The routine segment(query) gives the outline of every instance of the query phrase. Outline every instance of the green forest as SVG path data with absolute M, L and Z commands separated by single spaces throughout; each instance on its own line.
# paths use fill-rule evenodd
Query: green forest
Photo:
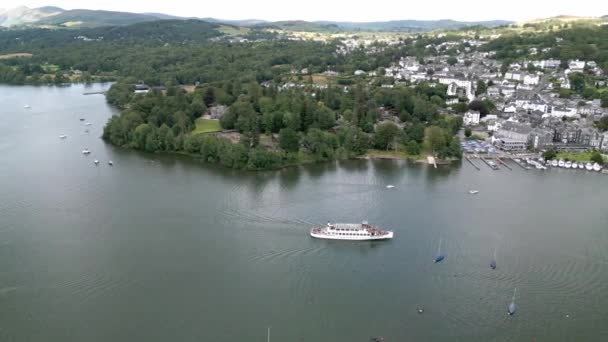
M 107 27 L 72 30 L 50 30 L 40 29 L 0 31 L 0 54 L 31 53 L 31 57 L 0 60 L 0 82 L 14 84 L 59 84 L 70 82 L 117 81 L 106 94 L 108 102 L 123 109 L 122 114 L 111 118 L 104 129 L 103 138 L 114 145 L 147 151 L 185 153 L 232 168 L 260 170 L 312 162 L 359 156 L 371 149 L 399 151 L 414 158 L 424 153 L 432 153 L 442 159 L 459 158 L 461 154 L 458 138 L 453 137 L 462 124 L 461 116 L 439 115 L 439 109 L 445 106 L 445 87 L 422 84 L 414 88 L 403 86 L 382 89 L 382 78 L 371 81 L 365 77 L 339 76 L 329 79 L 320 86 L 312 77 L 328 70 L 351 76 L 355 70 L 376 71 L 405 55 L 425 56 L 430 53 L 424 46 L 456 38 L 411 37 L 407 44 L 394 47 L 377 43 L 377 53 L 370 54 L 360 48 L 347 55 L 335 54 L 338 42 L 291 41 L 268 38 L 258 32 L 247 33 L 253 41 L 234 42 L 220 31 L 218 25 L 199 21 L 177 21 L 167 20 L 120 27 Z M 217 104 L 230 108 L 220 119 L 221 128 L 234 134 L 193 134 L 194 121 Z M 134 94 L 134 84 L 145 83 L 153 88 L 146 94 Z M 183 85 L 189 85 L 195 90 L 185 91 Z M 298 86 L 280 87 L 291 82 Z

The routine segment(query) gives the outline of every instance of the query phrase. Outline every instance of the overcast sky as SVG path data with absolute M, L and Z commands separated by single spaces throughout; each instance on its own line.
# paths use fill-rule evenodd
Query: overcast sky
M 450 19 L 471 21 L 501 19 L 519 21 L 561 15 L 592 16 L 608 15 L 608 0 L 578 0 L 574 1 L 558 0 L 435 0 L 428 1 L 413 0 L 370 0 L 366 1 L 356 0 L 303 0 L 299 1 L 279 0 L 149 0 L 105 0 L 101 1 L 79 0 L 0 0 L 0 8 L 10 8 L 22 5 L 37 7 L 50 5 L 70 9 L 82 8 L 134 12 L 156 12 L 180 16 L 211 17 L 226 19 L 303 20 L 362 21 L 380 21 L 406 19 L 430 20 L 439 19 Z

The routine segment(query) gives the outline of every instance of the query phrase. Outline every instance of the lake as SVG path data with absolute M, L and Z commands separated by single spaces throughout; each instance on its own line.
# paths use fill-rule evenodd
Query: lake
M 526 171 L 513 164 L 513 170 L 492 171 L 480 162 L 481 172 L 466 163 L 435 169 L 402 161 L 348 160 L 259 173 L 229 170 L 179 156 L 140 153 L 107 145 L 100 138 L 105 121 L 117 111 L 106 104 L 104 96 L 82 94 L 106 89 L 109 85 L 75 85 L 68 87 L 0 87 L 0 341 L 267 341 L 267 328 L 271 326 L 271 341 L 369 341 L 370 336 L 383 336 L 388 341 L 607 341 L 608 337 L 608 176 L 597 173 L 569 170 Z M 308 236 L 311 226 L 331 222 L 359 222 L 365 220 L 396 233 L 392 241 L 358 242 L 317 240 Z M 510 318 L 505 312 L 516 287 L 518 312 Z M 433 263 L 440 239 L 446 259 L 440 264 Z M 488 266 L 496 253 L 497 270 Z M 80 152 L 87 147 L 92 152 L 87 157 Z M 470 188 L 481 192 L 469 196 Z

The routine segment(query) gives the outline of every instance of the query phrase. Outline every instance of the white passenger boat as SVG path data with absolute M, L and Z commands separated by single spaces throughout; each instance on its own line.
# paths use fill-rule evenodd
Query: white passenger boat
M 395 188 L 395 186 L 393 185 L 387 185 L 386 188 L 389 189 Z
M 591 171 L 593 170 L 593 164 L 589 162 L 585 165 L 586 170 Z
M 570 169 L 572 166 L 572 162 L 568 161 L 566 161 L 564 165 L 566 167 L 564 168 Z
M 366 222 L 358 224 L 350 223 L 329 223 L 323 227 L 312 228 L 310 234 L 312 237 L 324 239 L 345 240 L 363 241 L 364 240 L 374 240 L 393 239 L 393 231 L 383 230 L 370 225 Z

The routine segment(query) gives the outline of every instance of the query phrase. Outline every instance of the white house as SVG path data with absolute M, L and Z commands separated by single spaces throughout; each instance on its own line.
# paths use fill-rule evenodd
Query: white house
M 525 75 L 523 79 L 523 83 L 526 85 L 538 85 L 540 78 L 538 75 Z
M 471 81 L 466 80 L 462 80 L 454 78 L 449 78 L 442 77 L 438 78 L 438 83 L 450 86 L 451 84 L 455 84 L 457 87 L 464 88 L 466 93 L 466 97 L 471 101 L 475 98 L 475 96 L 473 92 L 473 86 Z
M 586 61 L 580 61 L 577 59 L 575 60 L 573 60 L 569 61 L 569 69 L 574 72 L 578 72 L 583 71 L 586 63 L 584 62 Z
M 464 114 L 463 119 L 463 123 L 465 126 L 469 126 L 478 125 L 480 121 L 480 115 L 479 111 L 473 111 L 469 110 Z

